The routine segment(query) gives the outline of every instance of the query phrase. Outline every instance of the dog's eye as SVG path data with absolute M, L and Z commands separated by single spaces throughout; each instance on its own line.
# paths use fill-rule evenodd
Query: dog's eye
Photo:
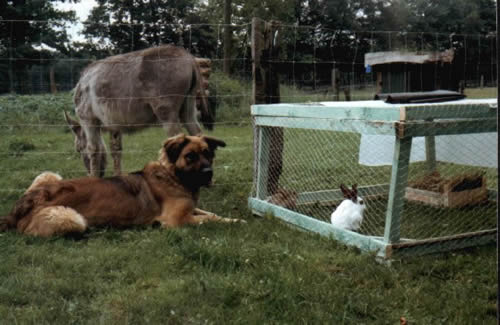
M 212 158 L 213 158 L 214 154 L 209 150 L 203 150 L 202 153 L 203 156 L 209 159 Z
M 185 155 L 185 159 L 190 162 L 194 162 L 195 161 L 199 159 L 197 158 L 199 158 L 197 154 L 193 152 L 190 152 Z

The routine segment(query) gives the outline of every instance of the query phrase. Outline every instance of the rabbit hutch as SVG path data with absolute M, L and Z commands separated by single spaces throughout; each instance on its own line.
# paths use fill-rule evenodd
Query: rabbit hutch
M 296 227 L 331 237 L 347 245 L 352 245 L 386 259 L 451 250 L 489 243 L 496 240 L 497 214 L 497 99 L 461 99 L 434 103 L 390 103 L 386 100 L 253 105 L 251 111 L 254 121 L 254 186 L 248 202 L 253 213 L 259 215 L 273 215 Z M 357 183 L 358 196 L 362 197 L 365 205 L 361 227 L 354 232 L 332 225 L 330 216 L 344 199 L 340 187 L 341 183 L 350 186 Z

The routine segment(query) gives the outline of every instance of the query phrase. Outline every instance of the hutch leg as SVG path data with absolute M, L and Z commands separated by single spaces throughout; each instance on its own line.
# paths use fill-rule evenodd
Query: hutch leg
M 257 166 L 256 194 L 256 197 L 261 200 L 265 200 L 268 195 L 268 186 L 267 186 L 269 179 L 270 153 L 270 132 L 269 128 L 258 126 L 257 129 L 257 139 L 258 143 L 257 160 L 258 161 Z
M 436 170 L 436 151 L 435 136 L 427 136 L 426 135 L 425 140 L 426 162 L 429 173 L 431 173 Z M 432 118 L 425 121 L 427 121 L 432 122 Z
M 436 153 L 435 136 L 426 136 L 425 138 L 425 142 L 426 158 L 427 168 L 429 172 L 432 172 L 436 170 Z
M 388 204 L 386 214 L 384 237 L 384 242 L 389 243 L 399 242 L 400 236 L 401 214 L 403 208 L 405 191 L 407 184 L 409 161 L 411 149 L 412 139 L 411 137 L 405 138 L 400 138 L 396 137 L 396 140 L 392 168 Z

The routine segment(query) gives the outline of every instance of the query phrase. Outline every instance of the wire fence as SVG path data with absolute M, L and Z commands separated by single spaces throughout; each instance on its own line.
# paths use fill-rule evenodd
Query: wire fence
M 422 91 L 440 88 L 455 90 L 473 91 L 475 97 L 495 96 L 496 90 L 487 89 L 497 84 L 495 35 L 467 35 L 435 33 L 406 33 L 395 31 L 353 31 L 318 29 L 310 26 L 280 25 L 282 52 L 279 59 L 268 63 L 276 66 L 280 74 L 282 102 L 295 103 L 345 100 L 372 100 L 376 92 Z M 135 41 L 134 25 L 117 26 L 132 36 L 126 47 L 113 47 L 109 40 L 88 40 L 104 44 L 99 51 L 86 51 L 79 45 L 69 46 L 67 53 L 56 53 L 44 43 L 44 34 L 33 47 L 40 51 L 29 51 L 13 36 L 0 51 L 0 102 L 0 193 L 0 215 L 6 214 L 14 202 L 36 176 L 47 169 L 58 172 L 67 178 L 85 176 L 87 172 L 74 148 L 72 135 L 62 116 L 62 110 L 73 111 L 71 93 L 86 66 L 99 59 L 139 49 L 145 44 Z M 209 86 L 209 101 L 216 111 L 215 135 L 228 142 L 228 147 L 219 150 L 215 168 L 216 181 L 214 187 L 221 193 L 229 193 L 223 198 L 235 207 L 246 206 L 246 199 L 252 188 L 254 173 L 253 126 L 250 114 L 252 69 L 250 24 L 232 25 L 233 48 L 231 56 L 231 78 L 221 73 L 224 58 L 222 32 L 228 26 L 220 24 L 175 25 L 178 32 L 175 44 L 186 48 L 197 57 L 211 59 L 212 65 Z M 334 132 L 291 128 L 284 131 L 283 165 L 279 185 L 295 194 L 337 190 L 340 183 L 357 184 L 367 203 L 366 215 L 360 233 L 382 237 L 388 198 L 385 186 L 372 186 L 390 183 L 392 154 L 380 148 L 390 148 L 392 144 L 382 145 L 391 139 L 366 136 L 358 132 Z M 405 207 L 405 218 L 400 230 L 403 238 L 426 238 L 496 228 L 496 203 L 488 203 L 465 209 L 423 205 L 417 202 L 410 202 Z M 449 157 L 436 165 L 439 175 L 451 178 L 475 172 L 482 175 L 489 189 L 497 187 L 497 164 L 482 166 L 492 158 L 484 156 L 492 145 L 490 137 L 480 134 L 467 137 L 467 145 L 451 138 L 437 140 L 440 154 Z M 158 126 L 125 136 L 123 147 L 123 172 L 139 170 L 148 161 L 156 159 L 165 134 L 156 122 L 147 126 Z M 338 201 L 316 201 L 294 206 L 293 210 L 327 222 Z M 408 175 L 409 184 L 427 175 L 423 172 L 421 158 L 417 158 L 411 165 Z M 0 20 L 0 28 L 14 31 L 27 23 L 50 25 L 52 22 Z M 217 211 L 221 199 L 207 193 L 202 206 L 225 215 L 228 211 Z M 426 157 L 425 143 L 418 139 L 413 145 L 412 157 Z M 367 57 L 380 52 L 387 60 L 368 64 Z M 246 193 L 233 201 L 230 193 Z M 419 217 L 424 209 L 428 217 L 424 220 Z M 417 57 L 413 61 L 408 59 L 408 54 Z M 158 98 L 173 94 L 158 94 Z M 444 59 L 444 53 L 452 54 Z
M 388 31 L 358 31 L 321 29 L 310 26 L 283 25 L 279 28 L 282 40 L 282 54 L 278 61 L 268 62 L 279 66 L 283 83 L 309 90 L 322 90 L 332 85 L 332 70 L 338 69 L 342 74 L 339 81 L 342 85 L 357 89 L 372 87 L 377 80 L 377 73 L 397 75 L 413 74 L 415 90 L 423 90 L 431 85 L 425 80 L 438 79 L 440 87 L 458 89 L 460 81 L 469 87 L 496 86 L 496 52 L 495 33 L 476 35 L 466 34 Z M 2 43 L 4 48 L 0 50 L 0 93 L 12 92 L 28 94 L 50 92 L 56 84 L 57 90 L 71 90 L 78 80 L 82 69 L 95 60 L 160 44 L 147 42 L 146 37 L 133 29 L 144 30 L 150 24 L 111 24 L 91 23 L 95 28 L 104 29 L 115 28 L 125 36 L 121 41 L 90 38 L 86 40 L 94 45 L 93 50 L 85 49 L 80 42 L 69 47 L 63 54 L 49 47 L 49 36 L 42 33 L 55 25 L 50 21 L 0 20 L 0 28 L 10 31 L 11 38 Z M 251 24 L 232 25 L 216 24 L 171 24 L 164 26 L 152 25 L 159 30 L 170 30 L 175 35 L 166 35 L 164 39 L 187 49 L 196 56 L 210 58 L 216 70 L 220 70 L 225 59 L 231 62 L 233 75 L 246 80 L 251 80 Z M 384 56 L 398 52 L 422 55 L 433 53 L 448 53 L 450 60 L 432 60 L 417 63 L 399 58 L 390 64 L 379 64 L 370 69 L 367 65 L 367 54 L 386 52 Z M 34 39 L 34 44 L 25 44 L 17 36 L 16 31 L 28 26 L 39 25 L 40 35 Z M 224 58 L 222 33 L 225 28 L 232 28 L 232 55 Z M 386 82 L 388 91 L 396 84 Z

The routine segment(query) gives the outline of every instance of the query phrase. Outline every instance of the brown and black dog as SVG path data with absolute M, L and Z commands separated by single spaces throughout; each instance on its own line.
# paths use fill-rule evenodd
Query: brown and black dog
M 19 232 L 32 235 L 44 236 L 85 231 L 90 226 L 106 225 L 119 226 L 144 225 L 158 223 L 165 227 L 173 227 L 188 224 L 197 224 L 207 221 L 235 222 L 241 220 L 224 218 L 196 208 L 199 196 L 200 188 L 211 184 L 213 172 L 212 165 L 216 148 L 226 146 L 225 142 L 209 136 L 187 136 L 182 134 L 166 140 L 160 152 L 160 160 L 149 163 L 140 171 L 126 175 L 107 178 L 88 177 L 64 180 L 56 174 L 50 172 L 39 175 L 25 193 L 16 203 L 10 214 L 3 221 L 3 228 L 16 228 Z

